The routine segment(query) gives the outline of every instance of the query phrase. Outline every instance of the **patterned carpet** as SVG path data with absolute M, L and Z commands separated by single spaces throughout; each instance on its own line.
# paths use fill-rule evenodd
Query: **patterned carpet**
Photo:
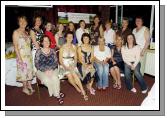
M 88 101 L 84 101 L 84 100 L 80 94 L 69 84 L 67 80 L 65 80 L 61 81 L 61 88 L 62 92 L 66 95 L 64 99 L 64 106 L 137 106 L 141 104 L 144 99 L 147 95 L 148 94 L 142 94 L 139 86 L 137 80 L 135 82 L 135 88 L 137 89 L 137 93 L 135 94 L 127 90 L 125 86 L 124 80 L 122 77 L 122 88 L 119 90 L 112 88 L 112 80 L 110 77 L 109 85 L 110 85 L 108 89 L 105 91 L 97 91 L 96 89 L 96 95 L 90 95 L 88 91 L 87 91 L 89 98 L 89 100 Z M 6 93 L 5 94 L 5 102 L 6 106 L 54 106 L 58 105 L 57 99 L 53 97 L 49 97 L 49 95 L 46 87 L 40 87 L 40 91 L 41 99 L 39 100 L 37 92 L 37 87 L 35 83 L 33 86 L 33 87 L 36 91 L 33 95 L 29 96 L 28 96 L 23 93 L 22 92 L 22 88 L 17 87 L 7 86 L 5 88 Z M 150 90 L 155 81 L 155 78 L 151 76 L 145 75 L 144 78 Z M 95 83 L 94 86 L 95 88 Z

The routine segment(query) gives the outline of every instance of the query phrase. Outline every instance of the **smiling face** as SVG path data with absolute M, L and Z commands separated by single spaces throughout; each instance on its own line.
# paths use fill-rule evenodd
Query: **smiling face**
M 19 23 L 19 27 L 25 29 L 27 25 L 27 22 L 25 18 L 19 18 L 18 25 Z
M 128 35 L 127 37 L 127 41 L 128 45 L 133 45 L 134 41 L 134 37 L 132 35 Z
M 122 26 L 123 28 L 127 28 L 128 26 L 128 21 L 127 20 L 123 20 L 122 22 Z
M 94 20 L 95 25 L 96 24 L 99 24 L 100 21 L 98 17 L 97 16 Z
M 40 27 L 42 23 L 40 16 L 39 18 L 38 16 L 35 20 L 35 26 L 36 26 Z
M 89 37 L 85 36 L 83 38 L 83 43 L 85 44 L 89 44 L 89 39 L 90 41 Z
M 116 44 L 117 48 L 118 46 L 122 46 L 123 41 L 121 37 L 119 36 L 117 36 L 116 40 Z
M 50 31 L 52 28 L 52 24 L 51 23 L 47 23 L 45 27 L 47 31 Z
M 104 38 L 100 38 L 99 36 L 98 40 L 98 44 L 101 45 L 105 45 L 105 39 Z
M 85 29 L 85 22 L 81 22 L 80 25 L 81 28 L 84 29 Z
M 64 29 L 64 25 L 63 24 L 59 24 L 58 29 L 59 31 L 63 31 Z
M 137 27 L 141 27 L 143 24 L 143 20 L 140 18 L 136 18 L 135 23 Z
M 105 26 L 106 29 L 110 29 L 111 27 L 111 23 L 106 23 Z
M 69 27 L 70 31 L 73 31 L 74 29 L 75 28 L 73 23 L 69 23 Z
M 50 41 L 48 37 L 44 37 L 43 40 L 42 45 L 43 43 L 43 48 L 49 48 L 50 44 Z
M 71 34 L 67 34 L 66 38 L 67 42 L 68 43 L 72 43 L 73 37 L 73 35 Z

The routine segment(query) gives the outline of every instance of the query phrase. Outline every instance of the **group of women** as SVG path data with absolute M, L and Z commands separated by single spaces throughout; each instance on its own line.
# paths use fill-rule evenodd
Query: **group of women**
M 93 86 L 94 81 L 96 81 L 97 90 L 101 91 L 105 91 L 109 86 L 109 73 L 115 81 L 114 82 L 113 87 L 116 89 L 121 89 L 121 78 L 120 74 L 121 72 L 125 74 L 125 82 L 127 89 L 135 93 L 136 89 L 132 86 L 131 81 L 131 73 L 134 73 L 141 87 L 142 93 L 146 93 L 148 88 L 146 84 L 140 71 L 140 61 L 146 50 L 148 46 L 149 42 L 149 33 L 148 29 L 143 24 L 143 20 L 140 16 L 136 18 L 136 27 L 133 31 L 133 34 L 128 27 L 128 19 L 124 17 L 122 24 L 122 28 L 116 32 L 112 28 L 112 22 L 108 20 L 105 24 L 105 29 L 100 22 L 100 18 L 97 16 L 94 17 L 94 22 L 92 26 L 88 29 L 84 20 L 80 20 L 79 24 L 79 28 L 75 31 L 75 24 L 70 21 L 65 31 L 64 24 L 58 24 L 57 29 L 55 33 L 52 32 L 52 22 L 46 22 L 44 31 L 41 29 L 42 23 L 42 18 L 39 16 L 33 18 L 34 27 L 28 32 L 26 30 L 26 26 L 28 25 L 26 16 L 18 17 L 18 22 L 19 28 L 13 32 L 13 41 L 15 49 L 17 56 L 17 81 L 23 82 L 23 92 L 28 95 L 32 95 L 35 91 L 31 85 L 31 81 L 34 75 L 35 76 L 42 81 L 41 82 L 48 88 L 50 98 L 52 96 L 58 98 L 62 98 L 60 84 L 60 80 L 59 75 L 61 74 L 67 77 L 69 82 L 76 90 L 76 91 L 82 95 L 84 100 L 88 100 L 88 96 L 85 91 L 83 84 L 88 89 L 91 95 L 95 95 L 95 89 Z

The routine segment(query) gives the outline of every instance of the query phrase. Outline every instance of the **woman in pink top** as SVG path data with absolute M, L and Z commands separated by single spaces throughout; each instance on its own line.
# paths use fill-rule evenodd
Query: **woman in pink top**
M 121 52 L 122 52 L 122 56 L 125 64 L 124 66 L 125 76 L 125 83 L 127 87 L 127 89 L 135 93 L 137 92 L 135 88 L 132 86 L 131 79 L 132 78 L 131 75 L 131 71 L 133 71 L 140 85 L 142 92 L 142 93 L 146 93 L 148 89 L 146 84 L 140 71 L 141 64 L 140 63 L 140 53 L 141 51 L 140 46 L 137 45 L 136 42 L 135 36 L 133 34 L 129 34 L 128 36 L 127 34 L 127 39 L 125 45 L 124 47 L 123 45 Z

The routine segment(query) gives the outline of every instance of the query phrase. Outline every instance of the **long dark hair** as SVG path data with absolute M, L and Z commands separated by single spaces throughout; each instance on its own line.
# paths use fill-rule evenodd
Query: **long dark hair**
M 41 22 L 41 26 L 39 27 L 42 27 L 43 21 L 41 16 L 39 15 L 37 15 L 33 17 L 33 26 L 35 26 L 36 19 L 39 18 L 40 18 Z
M 133 46 L 137 45 L 135 36 L 134 35 L 135 34 L 130 33 L 132 34 L 129 34 L 127 35 L 125 45 L 127 45 L 128 49 L 129 47 L 127 39 L 129 35 L 132 35 L 133 39 L 134 39 L 133 42 Z
M 75 24 L 71 21 L 70 21 L 67 26 L 67 28 L 66 32 L 70 31 L 69 26 L 69 24 L 73 24 L 74 26 L 73 32 L 75 32 Z
M 95 25 L 94 21 L 97 17 L 99 20 L 99 25 L 98 23 L 99 26 L 102 25 L 100 17 L 97 15 L 95 17 L 94 15 L 93 22 L 93 27 Z

